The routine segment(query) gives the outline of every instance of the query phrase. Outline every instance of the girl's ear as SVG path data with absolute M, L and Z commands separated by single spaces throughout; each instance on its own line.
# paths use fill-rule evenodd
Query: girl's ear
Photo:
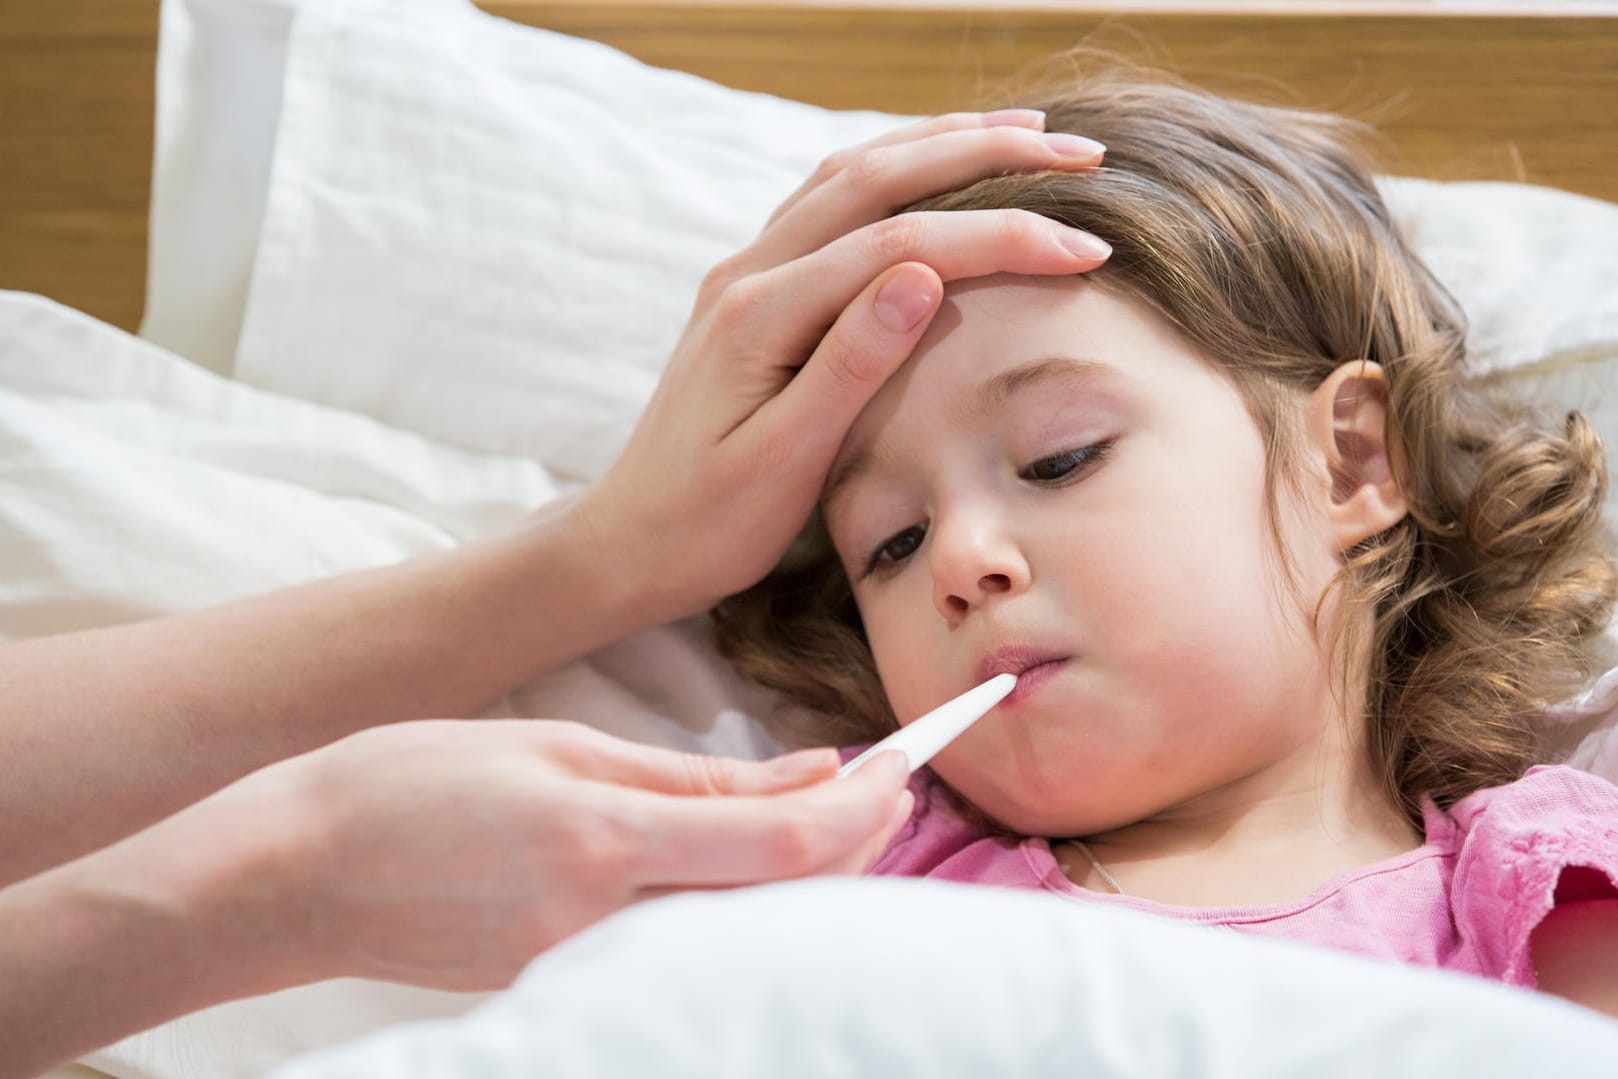
M 1392 526 L 1404 517 L 1409 506 L 1393 468 L 1386 437 L 1388 402 L 1386 376 L 1380 365 L 1369 361 L 1351 361 L 1336 368 L 1310 395 L 1308 407 L 1309 443 L 1324 456 L 1332 482 L 1328 513 L 1339 551 L 1346 551 L 1363 540 Z

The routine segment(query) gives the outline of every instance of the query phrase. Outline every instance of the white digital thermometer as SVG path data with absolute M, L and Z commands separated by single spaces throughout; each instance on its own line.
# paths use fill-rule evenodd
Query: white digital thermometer
M 838 772 L 839 779 L 851 773 L 876 754 L 889 750 L 899 750 L 905 754 L 912 772 L 923 765 L 1009 694 L 1016 685 L 1016 676 L 1008 672 L 1000 674 L 941 705 L 870 747 L 843 765 Z

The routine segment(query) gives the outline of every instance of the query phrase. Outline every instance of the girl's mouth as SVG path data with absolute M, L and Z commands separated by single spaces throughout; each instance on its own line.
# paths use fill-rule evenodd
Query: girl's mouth
M 1036 663 L 1022 670 L 1018 675 L 1017 684 L 1010 694 L 1000 703 L 999 707 L 1009 708 L 1014 707 L 1035 692 L 1047 681 L 1067 667 L 1071 657 L 1057 657 Z
M 1064 669 L 1074 656 L 1036 647 L 1012 645 L 1000 648 L 986 656 L 978 666 L 977 681 L 981 683 L 999 673 L 1008 672 L 1018 676 L 1017 685 L 998 707 L 1013 707 L 1031 695 L 1046 681 Z

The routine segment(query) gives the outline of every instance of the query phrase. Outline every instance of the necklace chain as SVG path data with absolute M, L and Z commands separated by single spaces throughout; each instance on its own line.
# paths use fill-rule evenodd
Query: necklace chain
M 1079 850 L 1089 862 L 1092 867 L 1113 892 L 1121 896 L 1127 895 L 1113 876 L 1102 864 L 1085 843 L 1078 839 L 1069 839 L 1068 843 Z

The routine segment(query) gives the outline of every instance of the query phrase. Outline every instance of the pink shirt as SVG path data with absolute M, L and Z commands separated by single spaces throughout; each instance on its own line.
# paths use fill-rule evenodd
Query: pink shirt
M 1618 896 L 1618 789 L 1599 777 L 1564 766 L 1540 766 L 1513 784 L 1474 793 L 1444 811 L 1425 803 L 1425 845 L 1405 854 L 1339 875 L 1302 900 L 1269 906 L 1192 909 L 1081 889 L 1066 879 L 1045 839 L 989 833 L 962 817 L 960 798 L 925 767 L 910 779 L 916 802 L 913 814 L 875 864 L 870 874 L 923 877 L 1048 891 L 1078 902 L 1106 904 L 1202 923 L 1479 975 L 1530 988 L 1536 984 L 1528 950 L 1530 933 L 1557 901 Z

